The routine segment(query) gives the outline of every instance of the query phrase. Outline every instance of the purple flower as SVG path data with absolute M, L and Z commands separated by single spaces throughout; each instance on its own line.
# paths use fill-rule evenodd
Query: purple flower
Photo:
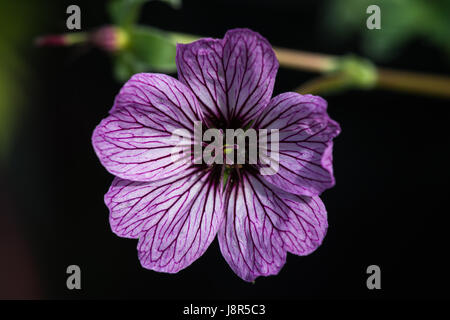
M 116 177 L 104 199 L 110 211 L 111 230 L 121 237 L 138 239 L 138 255 L 143 267 L 157 271 L 175 273 L 187 267 L 204 253 L 217 234 L 222 254 L 235 273 L 248 282 L 260 276 L 277 274 L 285 263 L 287 251 L 301 256 L 311 253 L 321 244 L 327 229 L 327 213 L 318 195 L 334 185 L 332 162 L 332 140 L 340 131 L 339 125 L 328 117 L 326 110 L 326 101 L 316 96 L 287 93 L 271 98 L 278 65 L 273 49 L 265 38 L 248 29 L 234 29 L 226 33 L 224 39 L 203 39 L 190 44 L 177 46 L 177 64 L 179 80 L 160 74 L 136 74 L 121 89 L 108 116 L 95 129 L 92 139 L 95 151 L 104 167 Z M 190 161 L 174 161 L 171 154 L 175 145 L 172 134 L 178 128 L 194 134 L 194 122 L 202 121 L 204 128 L 235 129 L 279 129 L 279 169 L 274 175 L 261 175 L 258 170 L 262 164 L 194 164 Z M 192 149 L 193 140 L 189 140 L 187 148 Z

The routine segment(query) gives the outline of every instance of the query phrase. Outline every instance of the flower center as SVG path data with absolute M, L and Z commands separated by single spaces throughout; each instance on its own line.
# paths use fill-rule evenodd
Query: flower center
M 243 128 L 234 129 L 228 128 L 224 129 L 210 128 L 204 131 L 201 122 L 194 123 L 194 164 L 205 164 L 209 167 L 217 165 L 225 165 L 225 169 L 236 169 L 266 166 L 271 160 L 279 161 L 272 156 L 278 157 L 278 130 L 272 129 L 268 134 L 268 130 L 251 128 L 247 125 L 244 130 Z

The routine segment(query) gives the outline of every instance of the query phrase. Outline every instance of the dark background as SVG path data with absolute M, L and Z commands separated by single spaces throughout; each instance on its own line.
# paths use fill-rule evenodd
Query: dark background
M 349 91 L 327 97 L 331 117 L 340 123 L 343 133 L 335 140 L 334 165 L 337 184 L 321 196 L 328 210 L 329 229 L 322 246 L 310 256 L 300 257 L 289 254 L 286 265 L 277 276 L 257 279 L 255 284 L 246 283 L 234 274 L 222 257 L 216 239 L 203 256 L 186 269 L 174 275 L 152 272 L 141 267 L 136 252 L 137 240 L 120 239 L 110 231 L 107 209 L 102 199 L 113 178 L 100 164 L 92 148 L 90 139 L 93 129 L 107 113 L 121 85 L 113 79 L 111 62 L 106 53 L 93 49 L 34 48 L 31 39 L 40 34 L 65 32 L 66 7 L 71 4 L 79 4 L 82 14 L 82 29 L 87 30 L 109 22 L 103 1 L 40 1 L 41 5 L 33 7 L 33 22 L 36 27 L 17 48 L 27 67 L 22 79 L 20 93 L 28 100 L 20 114 L 8 161 L 0 172 L 1 219 L 0 224 L 0 298 L 37 298 L 76 299 L 105 298 L 200 299 L 405 298 L 449 298 L 448 232 L 450 219 L 447 203 L 449 196 L 449 100 L 384 91 Z M 140 22 L 169 30 L 221 38 L 228 28 L 247 27 L 259 32 L 275 46 L 333 54 L 359 53 L 358 37 L 339 43 L 330 39 L 320 23 L 323 18 L 322 1 L 186 1 L 177 11 L 162 3 L 145 4 Z M 385 66 L 427 72 L 448 73 L 448 61 L 435 49 L 417 39 Z M 305 81 L 312 78 L 313 74 L 279 68 L 274 95 L 292 90 Z M 72 264 L 80 265 L 82 273 L 82 291 L 66 289 L 66 267 Z M 381 290 L 368 290 L 366 268 L 373 263 L 381 268 Z M 8 14 L 20 15 L 19 11 Z

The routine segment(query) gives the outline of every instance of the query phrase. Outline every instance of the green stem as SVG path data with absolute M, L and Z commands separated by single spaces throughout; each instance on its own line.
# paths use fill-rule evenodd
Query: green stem
M 443 97 L 450 98 L 450 77 L 419 73 L 378 68 L 369 61 L 359 57 L 349 56 L 342 57 L 282 48 L 274 47 L 275 53 L 279 61 L 280 66 L 304 71 L 317 72 L 326 75 L 306 83 L 297 89 L 301 93 L 319 93 L 328 92 L 350 87 L 370 89 L 375 87 L 379 88 L 438 96 Z M 202 37 L 195 35 L 169 32 L 169 35 L 174 43 L 189 43 Z M 85 42 L 89 36 L 85 33 L 71 33 L 64 35 L 67 46 L 68 45 Z
M 421 94 L 450 98 L 450 77 L 421 73 L 394 70 L 379 68 L 375 66 L 369 65 L 363 60 L 358 61 L 358 57 L 342 58 L 335 56 L 319 54 L 280 48 L 274 48 L 281 67 L 292 68 L 305 71 L 309 71 L 323 73 L 328 76 L 318 78 L 308 82 L 297 89 L 300 93 L 320 93 L 333 91 L 347 87 L 379 88 Z M 342 71 L 345 73 L 338 73 Z
M 74 33 L 69 33 L 65 36 L 67 40 L 69 45 L 75 45 L 73 44 L 83 43 L 87 41 L 88 39 L 88 34 L 84 32 L 78 32 Z
M 450 98 L 450 78 L 446 76 L 442 76 L 418 73 L 385 69 L 378 69 L 378 76 L 377 87 L 407 92 L 424 94 L 443 97 Z
M 320 54 L 288 49 L 282 48 L 278 48 L 274 47 L 274 50 L 281 66 L 291 68 L 315 72 L 328 72 L 332 70 L 336 67 L 337 58 L 329 55 Z
M 169 33 L 172 40 L 175 44 L 178 43 L 185 44 L 193 42 L 202 38 L 202 37 L 194 35 L 181 33 L 169 32 L 171 33 Z
M 346 80 L 346 77 L 342 74 L 333 74 L 320 76 L 309 81 L 303 84 L 293 91 L 295 91 L 301 94 L 319 94 L 330 93 L 341 89 L 349 86 L 349 84 Z

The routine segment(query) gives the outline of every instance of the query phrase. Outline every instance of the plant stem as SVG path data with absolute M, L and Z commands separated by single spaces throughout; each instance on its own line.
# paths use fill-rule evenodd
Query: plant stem
M 315 78 L 303 84 L 293 91 L 295 91 L 301 94 L 320 94 L 327 93 L 335 91 L 347 86 L 348 86 L 348 83 L 343 75 L 339 73 L 340 74 L 335 74 L 323 75 Z
M 450 98 L 450 77 L 436 75 L 424 74 L 412 72 L 392 70 L 379 68 L 378 71 L 377 87 L 398 90 L 407 92 L 418 93 Z
M 330 71 L 334 69 L 336 65 L 336 57 L 328 55 L 320 54 L 288 49 L 280 48 L 274 48 L 274 50 L 281 66 L 303 70 L 317 72 L 326 72 Z
M 345 87 L 358 86 L 353 83 L 347 81 L 342 74 L 333 75 L 333 71 L 339 71 L 339 62 L 342 58 L 336 56 L 312 53 L 282 48 L 274 48 L 278 59 L 281 66 L 306 71 L 317 72 L 327 74 L 328 76 L 315 79 L 308 82 L 297 89 L 300 93 L 321 93 L 336 90 Z M 378 88 L 437 96 L 450 98 L 450 77 L 437 75 L 395 70 L 380 68 L 376 67 L 376 80 L 373 86 Z
M 86 42 L 88 39 L 88 34 L 84 32 L 74 32 L 72 33 L 61 34 L 53 35 L 48 35 L 36 38 L 34 43 L 38 46 L 70 46 L 72 45 Z

